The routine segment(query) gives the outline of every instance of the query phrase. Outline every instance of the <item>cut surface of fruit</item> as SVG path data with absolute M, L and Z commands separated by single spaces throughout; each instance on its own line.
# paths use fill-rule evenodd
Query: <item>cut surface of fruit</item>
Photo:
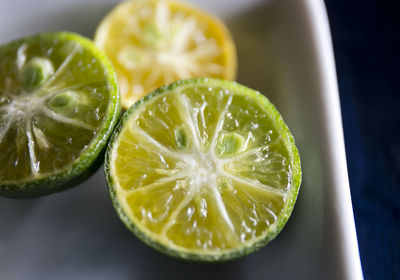
M 233 82 L 205 78 L 180 81 L 159 89 L 139 101 L 125 113 L 111 140 L 106 153 L 105 170 L 113 203 L 122 220 L 128 228 L 146 243 L 167 254 L 186 259 L 206 261 L 227 260 L 245 255 L 267 243 L 279 233 L 290 215 L 296 199 L 301 179 L 301 173 L 299 155 L 289 130 L 272 104 L 260 93 Z
M 126 109 L 143 96 L 156 88 L 180 79 L 199 77 L 212 77 L 230 80 L 234 80 L 236 73 L 236 56 L 234 44 L 226 27 L 219 19 L 188 4 L 169 0 L 127 1 L 117 6 L 102 20 L 95 34 L 95 42 L 103 48 L 112 61 L 117 73 L 121 91 L 123 107 Z
M 111 64 L 103 53 L 89 40 L 76 34 L 64 32 L 44 33 L 14 41 L 0 47 L 0 195 L 15 197 L 33 197 L 58 191 L 78 182 L 92 172 L 97 158 L 105 146 L 119 115 L 120 105 L 116 76 Z

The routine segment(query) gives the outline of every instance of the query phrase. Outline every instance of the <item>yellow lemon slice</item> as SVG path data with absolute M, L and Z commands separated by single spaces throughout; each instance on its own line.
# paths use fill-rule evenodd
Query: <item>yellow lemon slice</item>
M 149 92 L 162 85 L 170 83 L 176 80 L 194 77 L 211 77 L 231 80 L 235 79 L 236 71 L 236 53 L 234 44 L 230 34 L 224 23 L 217 18 L 188 4 L 169 0 L 151 0 L 149 1 L 128 1 L 117 6 L 102 20 L 95 34 L 95 41 L 97 45 L 103 48 L 111 60 L 116 70 L 122 96 L 122 104 L 125 109 Z

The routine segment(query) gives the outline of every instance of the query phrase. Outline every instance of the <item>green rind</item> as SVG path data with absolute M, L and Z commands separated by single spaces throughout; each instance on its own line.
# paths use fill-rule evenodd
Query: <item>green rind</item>
M 105 71 L 110 87 L 111 99 L 106 114 L 107 118 L 104 121 L 95 138 L 93 138 L 89 145 L 85 150 L 85 152 L 70 165 L 54 174 L 35 180 L 13 183 L 4 183 L 0 182 L 0 196 L 15 198 L 31 198 L 46 195 L 64 190 L 74 186 L 85 180 L 95 172 L 102 164 L 106 146 L 120 115 L 121 108 L 121 104 L 116 74 L 114 69 L 104 52 L 97 47 L 92 41 L 78 34 L 70 32 L 49 32 L 47 33 L 42 33 L 29 37 L 18 39 L 0 47 L 0 50 L 33 40 L 50 39 L 58 39 L 74 41 L 86 48 L 98 58 Z
M 194 79 L 181 80 L 159 88 L 144 97 L 130 107 L 124 114 L 117 126 L 109 142 L 105 156 L 104 169 L 109 191 L 114 208 L 122 221 L 128 229 L 146 244 L 152 247 L 158 251 L 169 256 L 187 261 L 206 262 L 220 262 L 229 261 L 243 257 L 259 249 L 267 244 L 277 236 L 283 228 L 290 216 L 296 201 L 301 182 L 301 168 L 300 157 L 292 135 L 280 114 L 272 103 L 261 93 L 234 82 L 211 78 L 198 78 Z M 267 112 L 277 125 L 276 129 L 280 132 L 282 137 L 290 147 L 292 158 L 291 162 L 292 166 L 292 184 L 290 193 L 286 200 L 285 205 L 281 213 L 278 217 L 278 221 L 270 228 L 263 238 L 249 245 L 218 254 L 201 254 L 184 252 L 172 249 L 152 239 L 137 227 L 128 216 L 118 201 L 114 182 L 110 168 L 110 162 L 113 145 L 117 140 L 121 131 L 135 110 L 154 97 L 182 86 L 188 85 L 192 86 L 199 85 L 219 86 L 240 92 L 255 99 L 267 108 Z

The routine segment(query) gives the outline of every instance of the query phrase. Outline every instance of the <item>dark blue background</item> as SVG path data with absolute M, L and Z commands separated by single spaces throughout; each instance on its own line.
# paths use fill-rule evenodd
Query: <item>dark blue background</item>
M 400 10 L 396 1 L 387 1 L 325 0 L 332 32 L 340 94 L 349 175 L 361 260 L 365 279 L 400 279 L 400 107 L 400 23 Z

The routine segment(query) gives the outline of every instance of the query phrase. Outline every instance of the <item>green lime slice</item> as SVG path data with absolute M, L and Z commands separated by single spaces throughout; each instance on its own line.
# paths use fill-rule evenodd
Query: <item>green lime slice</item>
M 105 171 L 113 203 L 121 219 L 129 229 L 147 244 L 169 255 L 185 259 L 203 261 L 217 261 L 233 259 L 248 254 L 273 239 L 281 230 L 292 212 L 301 181 L 301 172 L 299 155 L 292 136 L 275 107 L 260 93 L 233 82 L 205 78 L 180 81 L 154 91 L 131 107 L 124 115 L 116 130 L 108 147 L 105 162 Z
M 76 34 L 63 32 L 44 33 L 14 41 L 0 47 L 0 195 L 11 197 L 33 197 L 56 192 L 78 183 L 91 174 L 102 162 L 101 154 L 116 123 L 120 112 L 120 101 L 115 73 L 106 56 L 89 40 Z

